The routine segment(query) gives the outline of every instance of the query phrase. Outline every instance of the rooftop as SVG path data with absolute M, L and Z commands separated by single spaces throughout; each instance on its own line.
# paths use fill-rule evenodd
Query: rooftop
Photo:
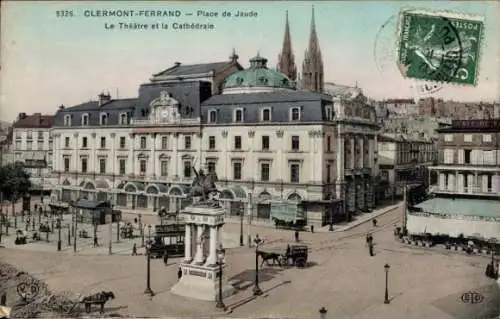
M 54 115 L 43 115 L 40 113 L 35 113 L 32 115 L 28 115 L 25 113 L 19 113 L 18 120 L 14 122 L 13 127 L 16 128 L 51 128 L 52 126 Z
M 451 126 L 443 128 L 438 130 L 438 132 L 463 132 L 467 131 L 472 132 L 483 132 L 487 131 L 492 132 L 500 132 L 500 117 L 495 119 L 483 119 L 461 120 L 452 120 Z

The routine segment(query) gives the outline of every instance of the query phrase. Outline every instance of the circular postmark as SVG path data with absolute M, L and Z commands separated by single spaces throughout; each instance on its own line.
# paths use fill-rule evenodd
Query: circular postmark
M 399 69 L 403 75 L 410 78 L 449 83 L 454 81 L 461 69 L 463 52 L 462 43 L 459 33 L 448 17 L 440 15 L 435 15 L 431 14 L 403 12 L 400 23 L 401 31 L 399 35 L 400 46 L 399 48 Z

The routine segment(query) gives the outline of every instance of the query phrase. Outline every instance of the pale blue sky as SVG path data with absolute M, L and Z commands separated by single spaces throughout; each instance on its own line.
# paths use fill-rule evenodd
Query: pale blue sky
M 54 113 L 60 103 L 69 106 L 93 99 L 103 90 L 109 90 L 114 98 L 118 89 L 120 98 L 137 96 L 138 86 L 148 80 L 151 74 L 170 67 L 176 60 L 185 64 L 227 60 L 234 46 L 240 58 L 240 63 L 246 67 L 250 58 L 258 52 L 269 59 L 269 66 L 274 68 L 283 40 L 285 10 L 289 11 L 293 50 L 300 70 L 309 34 L 311 15 L 311 4 L 315 5 L 316 22 L 325 68 L 325 80 L 342 84 L 353 85 L 357 82 L 369 97 L 380 99 L 384 98 L 417 97 L 413 81 L 402 79 L 391 56 L 396 42 L 396 17 L 401 8 L 422 8 L 430 10 L 444 10 L 485 16 L 485 33 L 482 49 L 479 82 L 476 87 L 458 88 L 449 85 L 435 95 L 439 97 L 466 100 L 499 100 L 500 51 L 498 41 L 500 30 L 500 6 L 496 1 L 482 2 L 424 2 L 374 2 L 327 2 L 201 2 L 197 3 L 161 2 L 15 2 L 2 2 L 1 49 L 1 89 L 0 120 L 13 120 L 20 111 Z M 117 22 L 157 23 L 189 22 L 202 23 L 209 22 L 215 24 L 215 29 L 210 31 L 150 30 L 105 30 L 104 24 Z M 178 10 L 195 13 L 192 17 L 172 18 L 84 17 L 84 11 L 100 9 L 147 10 Z M 224 10 L 233 12 L 238 10 L 255 11 L 259 15 L 255 18 L 224 18 L 220 16 Z M 216 11 L 220 14 L 218 18 L 196 17 L 196 10 Z M 56 18 L 56 10 L 73 10 L 74 18 Z M 379 40 L 376 59 L 374 55 L 374 43 L 378 33 Z M 387 27 L 379 33 L 380 28 L 389 19 Z

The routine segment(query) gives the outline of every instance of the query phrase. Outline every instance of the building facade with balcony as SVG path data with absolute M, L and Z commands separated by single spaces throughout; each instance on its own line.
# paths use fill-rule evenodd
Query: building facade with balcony
M 53 141 L 50 130 L 53 123 L 53 116 L 36 113 L 29 115 L 25 113 L 19 113 L 17 120 L 13 123 L 12 130 L 12 135 L 10 151 L 13 155 L 13 162 L 22 162 L 27 172 L 29 173 L 33 191 L 39 192 L 50 191 L 55 184 L 55 180 L 51 176 L 53 161 L 52 145 Z
M 440 143 L 438 165 L 429 168 L 437 177 L 437 184 L 431 186 L 433 197 L 410 208 L 408 216 L 408 229 L 410 233 L 416 233 L 447 234 L 453 237 L 468 237 L 486 240 L 493 238 L 500 239 L 500 119 L 489 119 L 485 120 L 453 120 L 450 127 L 438 129 Z
M 403 134 L 396 134 L 384 133 L 379 135 L 378 142 L 378 158 L 380 182 L 387 185 L 384 196 L 387 198 L 402 197 L 406 185 L 413 184 L 428 184 L 429 168 L 437 163 L 437 156 L 438 144 L 434 139 Z
M 205 65 L 185 66 L 184 71 L 175 73 L 178 79 L 154 76 L 149 83 L 141 85 L 138 98 L 114 100 L 108 95 L 101 94 L 99 100 L 59 110 L 56 115 L 53 129 L 54 143 L 55 174 L 59 182 L 53 196 L 66 201 L 82 197 L 100 200 L 108 199 L 123 210 L 157 210 L 162 207 L 170 211 L 178 211 L 190 203 L 187 195 L 195 175 L 192 166 L 205 171 L 215 171 L 219 179 L 217 185 L 228 214 L 234 215 L 245 212 L 251 217 L 269 221 L 277 214 L 286 219 L 283 212 L 272 211 L 276 203 L 284 203 L 295 208 L 296 215 L 311 224 L 325 224 L 344 210 L 354 213 L 373 206 L 372 191 L 372 178 L 375 173 L 376 126 L 374 109 L 367 104 L 358 89 L 336 86 L 331 87 L 332 95 L 296 90 L 295 83 L 282 74 L 267 68 L 266 59 L 258 56 L 250 60 L 250 67 L 243 71 L 232 55 L 231 61 L 220 65 L 221 71 L 210 81 L 199 69 L 213 68 Z M 213 94 L 214 82 L 222 79 L 224 84 L 217 84 L 221 94 Z

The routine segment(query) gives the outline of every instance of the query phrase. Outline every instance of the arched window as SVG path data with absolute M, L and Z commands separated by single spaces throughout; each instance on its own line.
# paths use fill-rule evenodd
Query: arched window
M 293 121 L 299 121 L 300 119 L 300 109 L 297 107 L 293 107 L 290 112 L 290 120 Z
M 215 123 L 217 119 L 217 111 L 215 110 L 210 110 L 209 113 L 208 119 L 209 121 L 207 122 L 211 123 Z
M 89 125 L 89 115 L 86 113 L 82 115 L 82 120 L 81 125 L 85 126 Z
M 108 121 L 108 117 L 106 113 L 101 113 L 100 116 L 100 125 L 106 125 Z
M 120 116 L 119 124 L 124 125 L 125 123 L 126 125 L 128 121 L 127 118 L 127 113 L 121 113 Z
M 64 126 L 71 126 L 71 115 L 68 114 L 64 116 Z
M 271 112 L 270 108 L 266 108 L 262 110 L 262 121 L 271 121 Z
M 234 112 L 234 116 L 233 121 L 239 123 L 243 122 L 244 118 L 243 120 L 243 110 L 241 109 L 236 109 Z

